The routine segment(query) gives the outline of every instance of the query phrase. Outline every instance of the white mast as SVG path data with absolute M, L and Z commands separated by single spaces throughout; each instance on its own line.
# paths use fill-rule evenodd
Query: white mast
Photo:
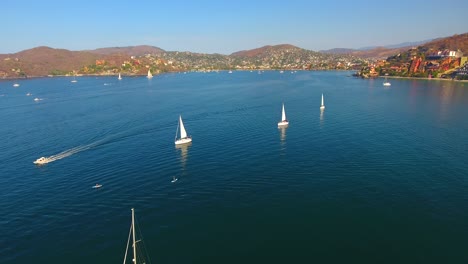
M 283 102 L 282 111 L 282 121 L 285 121 L 286 120 L 286 116 L 285 111 L 284 104 Z
M 187 136 L 187 134 L 182 121 L 181 114 L 179 118 L 180 126 L 181 138 L 186 138 Z
M 135 231 L 135 227 L 134 214 L 134 208 L 130 209 L 132 210 L 132 225 L 133 241 L 133 253 L 134 255 L 133 262 L 134 264 L 138 263 L 135 261 L 137 261 L 136 248 Z

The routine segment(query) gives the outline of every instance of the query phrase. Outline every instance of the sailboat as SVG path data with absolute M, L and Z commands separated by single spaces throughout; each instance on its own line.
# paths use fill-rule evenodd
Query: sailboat
M 149 79 L 153 78 L 153 76 L 149 68 L 147 75 L 148 80 Z
M 289 125 L 289 121 L 286 118 L 285 110 L 284 106 L 284 102 L 282 108 L 282 118 L 280 122 L 278 122 L 278 127 L 287 126 Z
M 187 136 L 187 135 L 181 116 L 179 116 L 179 123 L 176 132 L 175 141 L 175 145 L 177 145 L 184 144 L 192 142 L 192 140 L 191 136 Z M 180 126 L 180 137 L 178 140 L 177 137 L 179 128 Z
M 321 103 L 320 110 L 324 110 L 325 109 L 324 100 L 323 94 L 322 92 Z
M 122 80 L 121 74 L 119 72 L 118 80 Z
M 128 251 L 131 237 L 132 237 L 133 258 L 133 261 L 130 263 L 137 264 L 139 260 L 140 262 L 141 263 L 145 263 L 150 260 L 148 256 L 146 256 L 142 253 L 139 247 L 137 247 L 137 243 L 142 242 L 142 239 L 136 240 L 135 223 L 135 221 L 134 208 L 131 209 L 132 213 L 132 222 L 128 238 L 127 245 L 123 262 L 125 264 L 127 260 Z M 148 260 L 143 259 L 146 257 L 147 259 Z M 141 258 L 142 260 L 139 259 Z
M 385 79 L 383 83 L 383 86 L 391 86 L 391 84 L 387 79 L 387 77 L 385 77 Z

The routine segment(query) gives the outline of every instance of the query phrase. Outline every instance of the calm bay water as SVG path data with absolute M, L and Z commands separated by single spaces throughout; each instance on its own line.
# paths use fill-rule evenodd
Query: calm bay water
M 82 77 L 72 84 L 69 78 L 46 78 L 19 81 L 21 87 L 13 88 L 11 81 L 0 81 L 0 235 L 0 263 L 119 263 L 123 259 L 133 206 L 153 263 L 468 263 L 468 83 L 416 80 L 391 80 L 393 86 L 384 89 L 381 80 L 362 80 L 349 77 L 349 72 L 273 72 L 256 72 L 164 74 L 151 80 L 141 77 L 129 77 L 119 81 L 114 77 Z M 193 142 L 189 147 L 175 148 L 173 142 L 180 113 Z M 37 157 L 57 155 L 62 158 L 43 166 L 36 166 L 32 163 Z M 290 124 L 287 129 L 277 129 L 283 101 Z M 323 92 L 326 108 L 322 114 L 319 108 Z M 99 189 L 90 188 L 97 183 L 104 185 Z

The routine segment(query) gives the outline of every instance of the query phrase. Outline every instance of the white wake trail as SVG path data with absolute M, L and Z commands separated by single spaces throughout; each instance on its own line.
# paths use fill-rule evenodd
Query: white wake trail
M 71 149 L 67 150 L 64 151 L 57 154 L 46 157 L 44 158 L 48 161 L 45 163 L 48 163 L 65 158 L 80 152 L 91 149 L 93 147 L 97 146 L 100 142 L 101 141 L 97 141 L 87 145 L 75 147 Z

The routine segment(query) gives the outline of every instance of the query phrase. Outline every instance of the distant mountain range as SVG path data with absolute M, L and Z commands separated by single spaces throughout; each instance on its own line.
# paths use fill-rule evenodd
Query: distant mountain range
M 141 56 L 147 54 L 154 54 L 166 52 L 162 49 L 157 47 L 145 45 L 141 45 L 139 46 L 118 47 L 102 48 L 101 48 L 93 50 L 88 50 L 88 52 L 98 54 L 104 55 L 117 54 L 125 54 L 131 56 Z
M 382 46 L 373 46 L 365 47 L 357 49 L 341 48 L 337 48 L 326 50 L 322 50 L 318 52 L 330 54 L 348 54 L 364 58 L 385 58 L 401 51 L 433 41 L 434 39 L 425 40 L 414 42 L 406 42 L 397 44 Z
M 81 51 L 72 51 L 47 47 L 39 47 L 12 54 L 0 54 L 0 78 L 11 78 L 54 75 L 87 74 L 112 75 L 121 72 L 128 75 L 146 74 L 149 68 L 154 73 L 176 71 L 205 70 L 238 69 L 349 69 L 354 65 L 360 65 L 363 61 L 352 56 L 321 53 L 304 49 L 288 44 L 266 46 L 250 50 L 235 52 L 229 55 L 193 53 L 192 52 L 166 51 L 157 47 L 144 45 L 140 46 L 102 48 L 93 50 Z
M 231 56 L 240 57 L 252 57 L 261 56 L 273 53 L 274 52 L 284 50 L 299 50 L 301 49 L 297 47 L 289 44 L 282 44 L 278 45 L 272 46 L 269 45 L 254 49 L 249 50 L 245 50 L 232 53 Z
M 389 49 L 394 49 L 398 48 L 411 47 L 418 46 L 432 41 L 436 39 L 429 39 L 425 40 L 412 42 L 405 42 L 397 44 L 388 45 L 382 46 L 372 46 L 359 48 L 358 50 L 369 50 L 377 48 L 381 48 L 381 47 Z
M 379 47 L 368 50 L 335 49 L 319 52 L 304 49 L 288 44 L 269 46 L 235 52 L 229 55 L 192 53 L 193 52 L 166 51 L 160 48 L 146 45 L 125 47 L 114 47 L 83 51 L 74 51 L 44 47 L 38 47 L 12 54 L 0 54 L 0 78 L 14 78 L 30 76 L 36 76 L 78 74 L 115 74 L 121 72 L 127 74 L 145 74 L 149 67 L 154 73 L 172 71 L 203 70 L 232 69 L 353 69 L 367 63 L 367 59 L 385 58 L 406 51 L 412 47 L 408 46 L 395 48 Z M 468 54 L 468 33 L 433 40 L 422 45 L 427 49 L 444 49 L 461 50 L 464 54 Z M 417 42 L 407 43 L 413 44 Z

